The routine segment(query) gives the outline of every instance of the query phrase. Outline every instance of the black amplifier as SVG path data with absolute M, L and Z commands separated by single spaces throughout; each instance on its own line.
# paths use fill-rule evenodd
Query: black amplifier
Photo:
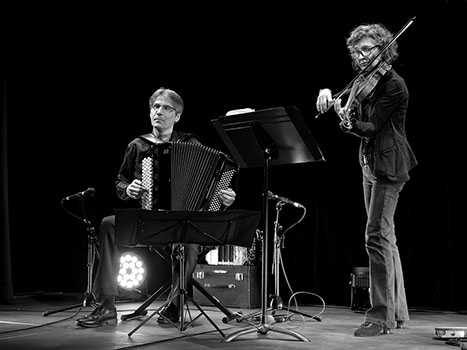
M 193 278 L 212 295 L 216 297 L 224 306 L 238 308 L 257 308 L 261 306 L 261 267 L 254 265 L 218 265 L 198 264 L 193 274 Z M 208 299 L 195 288 L 193 288 L 193 300 L 202 305 L 213 305 Z
M 369 293 L 369 267 L 354 267 L 350 282 L 351 288 L 351 307 L 350 307 L 352 311 L 363 311 L 367 310 L 370 306 Z

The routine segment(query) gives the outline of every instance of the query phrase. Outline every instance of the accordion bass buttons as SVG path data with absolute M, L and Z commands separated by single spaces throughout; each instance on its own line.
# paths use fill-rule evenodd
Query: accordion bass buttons
M 153 157 L 145 157 L 142 162 L 142 184 L 147 190 L 143 195 L 141 199 L 141 205 L 142 209 L 146 209 L 149 210 L 153 209 L 153 198 L 152 194 L 153 190 Z

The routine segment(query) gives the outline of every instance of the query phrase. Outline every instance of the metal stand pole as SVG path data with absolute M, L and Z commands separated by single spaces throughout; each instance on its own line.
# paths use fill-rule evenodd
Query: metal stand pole
M 280 212 L 285 203 L 280 200 L 276 205 L 276 216 L 274 228 L 274 235 L 273 240 L 274 246 L 273 259 L 272 272 L 275 278 L 274 283 L 275 289 L 274 293 L 269 296 L 271 299 L 270 306 L 268 311 L 272 311 L 272 315 L 274 316 L 276 322 L 281 322 L 282 315 L 275 315 L 276 311 L 284 309 L 284 310 L 317 320 L 317 321 L 321 321 L 318 317 L 295 310 L 289 308 L 283 305 L 282 299 L 280 295 L 280 282 L 281 250 L 283 247 L 284 236 L 279 235 L 280 230 L 282 229 L 279 218 L 280 216 Z M 241 316 L 240 314 L 237 318 L 237 322 L 249 319 L 258 315 L 258 311 L 249 315 Z
M 42 315 L 45 317 L 59 312 L 65 311 L 76 308 L 90 306 L 95 307 L 96 303 L 96 299 L 92 292 L 93 279 L 93 270 L 97 248 L 96 247 L 98 239 L 95 233 L 95 229 L 89 220 L 83 218 L 83 223 L 85 224 L 88 235 L 87 246 L 87 286 L 86 291 L 84 294 L 84 299 L 82 303 L 73 305 L 63 308 L 51 311 L 44 312 Z
M 280 211 L 285 203 L 280 201 L 276 205 L 276 217 L 274 233 L 274 251 L 273 272 L 275 276 L 275 294 L 270 296 L 271 298 L 271 306 L 274 316 L 275 310 L 281 310 L 283 309 L 293 313 L 299 314 L 320 321 L 320 319 L 312 315 L 297 311 L 283 305 L 283 302 L 279 292 L 280 285 L 279 276 L 280 278 L 281 255 L 281 250 L 284 245 L 284 235 L 279 235 L 279 231 L 281 230 L 281 226 L 279 222 Z
M 268 298 L 267 289 L 267 278 L 268 274 L 267 270 L 268 258 L 268 228 L 269 224 L 268 213 L 269 208 L 268 201 L 268 184 L 269 162 L 272 150 L 266 147 L 263 152 L 265 158 L 264 177 L 264 190 L 263 195 L 264 217 L 264 231 L 262 255 L 262 286 L 261 309 L 261 324 L 252 328 L 239 330 L 229 335 L 222 340 L 224 342 L 229 342 L 240 336 L 251 333 L 256 332 L 262 335 L 266 335 L 270 331 L 290 335 L 302 341 L 309 342 L 307 338 L 295 331 L 273 327 L 267 322 L 267 302 Z

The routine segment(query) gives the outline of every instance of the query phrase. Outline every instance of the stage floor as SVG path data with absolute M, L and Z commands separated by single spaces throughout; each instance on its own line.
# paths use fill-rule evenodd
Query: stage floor
M 335 306 L 299 306 L 298 311 L 306 316 L 281 310 L 275 312 L 275 316 L 283 316 L 286 320 L 269 325 L 264 325 L 254 317 L 239 322 L 235 319 L 224 324 L 223 319 L 227 315 L 214 306 L 200 306 L 209 318 L 202 314 L 193 324 L 183 331 L 172 325 L 161 325 L 156 322 L 157 315 L 149 320 L 139 329 L 134 330 L 147 316 L 143 316 L 138 319 L 120 321 L 121 315 L 129 314 L 141 305 L 142 301 L 120 301 L 117 305 L 119 322 L 115 325 L 105 326 L 93 329 L 87 329 L 76 326 L 75 322 L 77 318 L 92 311 L 91 307 L 76 308 L 43 316 L 44 312 L 60 309 L 70 305 L 81 304 L 83 297 L 80 293 L 60 294 L 35 293 L 27 296 L 15 297 L 13 305 L 0 305 L 0 348 L 4 350 L 17 349 L 132 349 L 207 349 L 220 348 L 228 350 L 243 347 L 247 349 L 383 349 L 453 349 L 452 345 L 447 344 L 447 339 L 436 339 L 435 328 L 467 328 L 467 318 L 465 314 L 416 309 L 410 311 L 411 319 L 403 330 L 393 330 L 392 334 L 366 338 L 353 337 L 353 332 L 363 322 L 363 314 L 352 311 L 348 308 Z M 226 308 L 232 313 L 241 313 L 245 316 L 249 316 L 256 312 L 260 315 L 261 309 L 242 309 Z M 149 316 L 164 302 L 158 299 L 148 309 Z M 196 317 L 200 312 L 191 302 L 189 308 L 192 317 Z M 219 331 L 209 322 L 210 318 L 219 329 Z M 320 321 L 310 317 L 318 314 Z

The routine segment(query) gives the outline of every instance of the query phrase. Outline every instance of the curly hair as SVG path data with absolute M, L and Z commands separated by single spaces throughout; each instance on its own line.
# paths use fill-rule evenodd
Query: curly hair
M 173 104 L 175 109 L 177 113 L 181 114 L 183 112 L 184 108 L 184 103 L 182 99 L 176 92 L 172 90 L 167 88 L 161 87 L 153 93 L 149 100 L 149 107 L 151 108 L 158 97 L 162 96 L 167 99 Z
M 349 36 L 346 40 L 347 47 L 350 53 L 354 52 L 354 47 L 356 43 L 364 38 L 371 38 L 382 48 L 393 39 L 393 35 L 384 25 L 377 23 L 373 24 L 363 24 L 356 27 L 350 31 Z M 389 64 L 395 61 L 399 57 L 398 50 L 398 46 L 395 40 L 381 55 L 382 59 Z M 352 64 L 353 68 L 357 70 L 356 62 L 353 58 Z

